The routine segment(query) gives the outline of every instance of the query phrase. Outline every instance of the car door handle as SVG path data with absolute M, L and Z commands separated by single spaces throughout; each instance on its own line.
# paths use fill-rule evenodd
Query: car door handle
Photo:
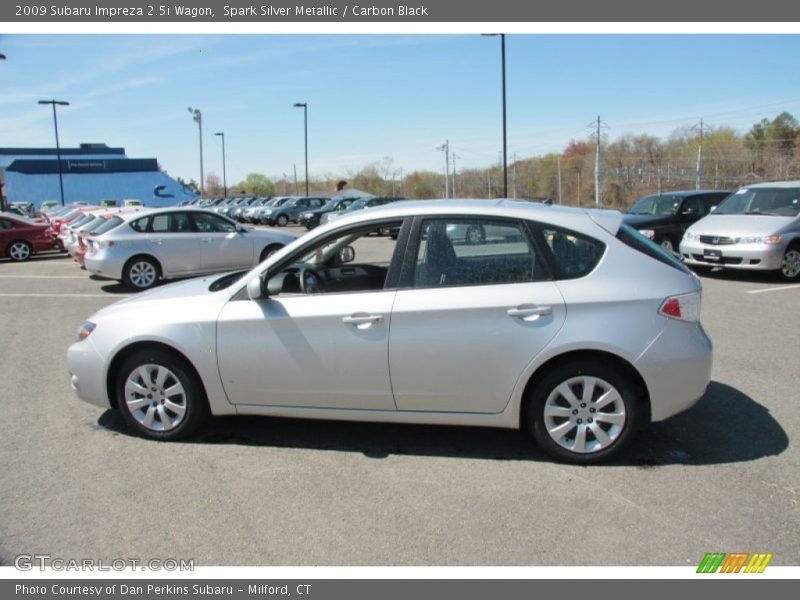
M 150 239 L 151 243 L 156 244 L 162 244 L 162 239 Z
M 200 241 L 202 243 L 210 243 L 212 240 L 212 238 L 201 238 Z
M 348 324 L 353 324 L 357 325 L 370 324 L 381 322 L 383 320 L 383 316 L 379 315 L 373 315 L 360 313 L 356 313 L 342 318 L 342 322 Z
M 526 317 L 550 315 L 553 311 L 552 307 L 548 306 L 526 305 L 520 305 L 507 311 L 507 314 L 512 317 L 520 317 L 524 318 Z

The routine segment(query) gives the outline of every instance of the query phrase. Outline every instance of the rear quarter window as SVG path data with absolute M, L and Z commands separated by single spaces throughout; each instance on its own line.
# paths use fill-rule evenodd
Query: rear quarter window
M 692 273 L 682 262 L 660 246 L 644 236 L 634 229 L 627 225 L 622 225 L 619 230 L 616 237 L 626 245 L 662 263 L 688 274 Z
M 573 279 L 586 276 L 596 267 L 603 255 L 606 247 L 604 243 L 588 236 L 564 229 L 547 226 L 542 226 L 540 231 L 544 244 L 549 252 L 555 271 L 556 280 Z

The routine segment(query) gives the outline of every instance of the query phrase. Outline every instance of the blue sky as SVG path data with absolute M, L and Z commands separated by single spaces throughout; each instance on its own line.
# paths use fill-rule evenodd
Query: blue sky
M 62 146 L 95 141 L 126 147 L 129 157 L 155 157 L 172 176 L 199 178 L 197 127 L 186 109 L 189 105 L 203 110 L 205 171 L 221 174 L 221 147 L 215 131 L 226 132 L 229 185 L 253 171 L 279 177 L 296 166 L 302 180 L 303 158 L 302 110 L 291 107 L 297 101 L 309 104 L 309 166 L 311 174 L 344 177 L 369 163 L 391 158 L 393 170 L 442 169 L 443 155 L 434 148 L 448 138 L 462 168 L 496 162 L 501 143 L 499 39 L 473 35 L 130 35 L 0 35 L 0 51 L 8 56 L 0 65 L 0 146 L 53 146 L 52 114 L 36 100 L 55 97 L 72 103 L 58 112 Z M 560 150 L 572 139 L 586 139 L 589 122 L 600 114 L 612 139 L 628 132 L 663 136 L 704 119 L 709 126 L 728 125 L 743 131 L 762 117 L 772 117 L 784 110 L 800 115 L 800 35 L 520 35 L 507 36 L 508 152 L 527 157 Z

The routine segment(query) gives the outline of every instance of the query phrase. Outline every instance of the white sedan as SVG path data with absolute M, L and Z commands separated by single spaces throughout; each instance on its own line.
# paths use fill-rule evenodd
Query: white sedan
M 146 213 L 121 214 L 111 218 L 100 234 L 88 238 L 85 265 L 88 271 L 97 275 L 122 281 L 127 285 L 138 290 L 148 289 L 162 279 L 197 275 L 252 267 L 296 239 L 295 235 L 289 233 L 257 230 L 248 228 L 208 210 L 172 207 L 150 211 Z

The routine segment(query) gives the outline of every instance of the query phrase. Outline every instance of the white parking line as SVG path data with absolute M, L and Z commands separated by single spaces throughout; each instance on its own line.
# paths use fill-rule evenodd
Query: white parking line
M 790 289 L 796 289 L 800 288 L 800 284 L 795 285 L 789 285 L 777 287 L 773 287 L 765 288 L 754 290 L 747 291 L 748 294 L 754 294 L 785 290 Z
M 86 279 L 87 275 L 66 276 L 32 275 L 0 275 L 0 278 L 17 279 L 82 279 Z
M 60 294 L 56 293 L 48 294 L 36 294 L 14 293 L 0 293 L 0 297 L 10 297 L 33 298 L 39 297 L 46 298 L 57 298 L 61 297 L 82 298 L 118 298 L 130 296 L 132 294 L 116 294 L 112 295 L 108 294 Z

